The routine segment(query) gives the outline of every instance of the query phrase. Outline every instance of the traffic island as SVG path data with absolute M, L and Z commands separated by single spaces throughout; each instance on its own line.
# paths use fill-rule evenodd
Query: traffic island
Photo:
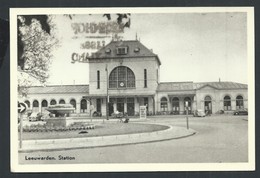
M 167 126 L 167 129 L 150 132 L 137 133 L 127 134 L 109 135 L 89 137 L 72 138 L 54 139 L 46 139 L 28 140 L 24 140 L 23 143 L 22 149 L 19 150 L 19 152 L 25 152 L 44 151 L 76 149 L 85 148 L 105 147 L 112 146 L 134 144 L 154 142 L 162 141 L 167 140 L 184 138 L 196 134 L 196 132 L 192 129 L 188 129 L 180 127 Z M 158 124 L 148 124 L 151 125 L 160 125 Z M 140 125 L 146 125 L 145 123 Z M 164 124 L 160 126 L 165 126 Z

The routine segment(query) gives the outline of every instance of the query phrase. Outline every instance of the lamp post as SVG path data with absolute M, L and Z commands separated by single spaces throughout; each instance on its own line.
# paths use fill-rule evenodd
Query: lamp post
M 107 87 L 107 92 L 106 105 L 106 119 L 108 120 L 109 119 L 108 116 L 109 111 L 108 110 L 108 105 L 109 101 L 107 100 L 109 100 L 108 89 L 109 85 L 107 84 L 109 83 L 108 78 L 108 74 L 107 63 L 106 65 L 106 69 L 105 67 L 106 73 L 106 79 L 107 85 L 106 89 Z
M 189 129 L 189 125 L 188 112 L 188 101 L 185 101 L 186 115 L 186 119 L 187 129 Z

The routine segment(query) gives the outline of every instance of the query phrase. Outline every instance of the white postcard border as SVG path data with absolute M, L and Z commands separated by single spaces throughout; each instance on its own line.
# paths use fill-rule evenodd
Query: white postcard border
M 197 7 L 177 8 L 165 7 L 163 8 L 11 8 L 10 11 L 10 77 L 10 115 L 11 115 L 10 119 L 11 127 L 10 131 L 11 155 L 11 171 L 14 172 L 112 172 L 135 171 L 205 171 L 251 171 L 255 170 L 255 79 L 254 62 L 255 58 L 254 53 L 254 7 Z M 205 12 L 203 13 L 217 12 L 247 12 L 247 36 L 248 58 L 248 106 L 249 111 L 248 122 L 248 163 L 170 163 L 154 164 L 150 163 L 144 164 L 82 164 L 63 164 L 23 165 L 18 163 L 18 144 L 17 115 L 17 32 L 16 34 L 17 26 L 16 20 L 17 15 L 36 14 L 86 14 L 86 12 L 94 14 L 115 13 L 193 13 L 198 13 Z

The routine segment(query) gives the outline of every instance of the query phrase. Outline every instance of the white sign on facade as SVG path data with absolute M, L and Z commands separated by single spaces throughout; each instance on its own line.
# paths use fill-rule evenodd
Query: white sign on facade
M 140 119 L 146 119 L 146 106 L 140 106 Z

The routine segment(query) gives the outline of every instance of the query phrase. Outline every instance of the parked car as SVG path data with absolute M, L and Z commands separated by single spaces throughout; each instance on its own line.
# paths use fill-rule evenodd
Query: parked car
M 194 117 L 205 117 L 206 115 L 204 111 L 199 109 L 197 110 L 195 110 L 193 114 Z
M 33 112 L 29 117 L 29 121 L 41 121 L 42 119 L 41 120 L 42 114 L 41 113 Z
M 234 115 L 248 115 L 248 110 L 246 109 L 239 109 L 235 111 L 234 110 Z
M 102 113 L 100 112 L 94 111 L 92 115 L 94 117 L 101 117 L 102 115 Z

